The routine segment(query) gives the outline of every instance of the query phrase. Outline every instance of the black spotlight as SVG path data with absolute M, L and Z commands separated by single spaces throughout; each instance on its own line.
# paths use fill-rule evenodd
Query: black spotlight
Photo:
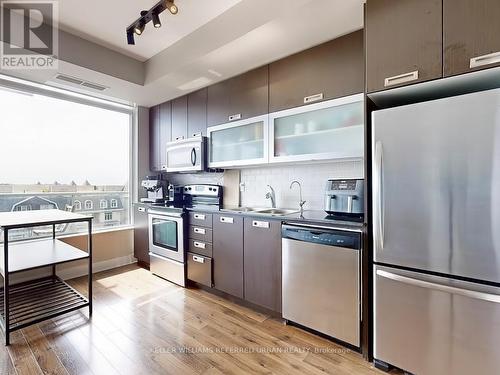
M 141 35 L 145 28 L 145 24 L 143 22 L 139 22 L 134 28 L 134 33 L 138 35 Z
M 127 41 L 129 45 L 135 45 L 134 32 L 130 30 L 128 30 L 127 33 Z
M 161 26 L 161 22 L 158 13 L 152 13 L 152 18 L 153 24 L 155 28 L 160 28 Z

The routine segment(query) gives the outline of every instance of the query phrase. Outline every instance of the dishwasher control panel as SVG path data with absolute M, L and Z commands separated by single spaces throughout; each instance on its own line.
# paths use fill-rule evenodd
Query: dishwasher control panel
M 343 230 L 320 228 L 308 228 L 289 225 L 283 225 L 282 230 L 282 238 L 286 238 L 306 242 L 347 248 L 359 250 L 361 247 L 361 234 L 356 232 L 342 231 Z

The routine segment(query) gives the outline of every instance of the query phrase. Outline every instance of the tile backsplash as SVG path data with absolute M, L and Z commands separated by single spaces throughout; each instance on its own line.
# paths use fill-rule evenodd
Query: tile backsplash
M 290 191 L 290 185 L 293 180 L 301 182 L 303 199 L 307 201 L 303 209 L 323 210 L 324 206 L 324 193 L 326 180 L 336 178 L 364 178 L 364 169 L 362 160 L 350 161 L 334 162 L 326 164 L 315 164 L 287 166 L 281 166 L 246 168 L 241 170 L 241 183 L 244 184 L 244 191 L 240 192 L 241 206 L 270 206 L 270 201 L 265 199 L 268 184 L 272 186 L 276 193 L 276 203 L 277 207 L 288 208 L 298 208 L 299 196 L 298 186 L 294 186 Z

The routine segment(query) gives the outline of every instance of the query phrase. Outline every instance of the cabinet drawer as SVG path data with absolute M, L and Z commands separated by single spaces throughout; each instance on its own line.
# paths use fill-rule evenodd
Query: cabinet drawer
M 210 228 L 212 228 L 212 214 L 194 212 L 190 212 L 189 215 L 189 221 L 190 225 L 196 226 L 200 226 Z
M 190 252 L 210 257 L 212 257 L 212 244 L 207 242 L 197 241 L 199 240 L 190 239 L 189 242 L 189 250 Z
M 211 287 L 212 287 L 212 260 L 210 257 L 206 257 L 195 254 L 188 252 L 187 275 L 188 279 L 195 282 Z
M 203 242 L 207 242 L 212 243 L 212 229 L 200 226 L 190 225 L 189 230 L 189 238 L 192 239 L 199 240 Z

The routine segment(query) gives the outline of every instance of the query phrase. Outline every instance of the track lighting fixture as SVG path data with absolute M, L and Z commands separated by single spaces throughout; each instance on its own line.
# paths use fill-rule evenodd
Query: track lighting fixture
M 157 28 L 161 27 L 161 22 L 158 14 L 157 13 L 153 13 L 152 15 L 152 19 L 154 27 Z
M 161 23 L 159 15 L 165 10 L 168 10 L 173 15 L 178 14 L 178 7 L 174 4 L 174 0 L 162 0 L 156 4 L 148 11 L 144 10 L 140 12 L 140 18 L 133 23 L 126 29 L 127 35 L 127 41 L 129 45 L 135 45 L 134 33 L 137 35 L 141 35 L 143 32 L 147 23 L 152 21 L 155 28 L 161 27 Z

